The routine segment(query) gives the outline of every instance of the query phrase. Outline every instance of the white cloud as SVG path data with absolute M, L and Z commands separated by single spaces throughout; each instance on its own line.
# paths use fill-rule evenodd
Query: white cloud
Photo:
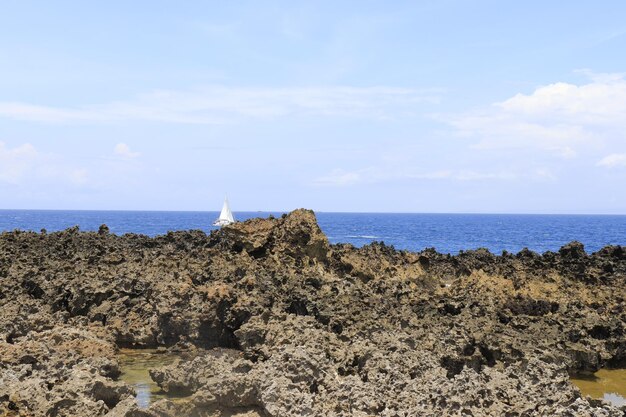
M 515 171 L 503 171 L 490 172 L 471 170 L 460 170 L 448 169 L 432 171 L 419 172 L 398 168 L 375 168 L 372 167 L 353 171 L 348 171 L 337 169 L 326 175 L 313 179 L 312 186 L 323 186 L 340 187 L 356 185 L 409 180 L 442 181 L 472 182 L 479 181 L 512 181 L 525 179 L 539 182 L 556 181 L 556 177 L 549 169 L 543 168 L 532 169 L 527 172 L 522 173 Z
M 0 182 L 12 183 L 13 184 L 18 183 L 21 178 L 31 170 L 36 163 L 39 155 L 35 148 L 31 144 L 27 143 L 13 148 L 8 148 L 4 142 L 0 142 Z
M 539 168 L 532 170 L 530 176 L 528 177 L 536 181 L 554 182 L 558 180 L 557 176 L 550 170 L 546 168 Z
M 493 172 L 481 172 L 473 170 L 442 170 L 419 173 L 412 173 L 402 172 L 392 176 L 392 178 L 422 180 L 441 180 L 464 181 L 499 180 L 511 180 L 516 179 L 520 176 L 514 173 L 505 171 Z
M 86 107 L 66 108 L 11 102 L 0 102 L 0 117 L 49 123 L 67 123 L 106 122 L 124 120 L 134 120 L 197 124 L 210 124 L 231 123 L 246 119 L 273 119 L 282 117 L 302 115 L 333 117 L 348 117 L 384 119 L 415 114 L 415 106 L 420 103 L 436 103 L 438 99 L 436 92 L 390 87 L 350 87 L 342 86 L 286 88 L 239 88 L 215 86 L 186 91 L 157 91 L 126 101 L 121 101 Z
M 71 171 L 69 175 L 70 180 L 73 184 L 78 185 L 83 185 L 87 183 L 88 181 L 88 171 L 84 169 L 76 169 L 72 171 Z
M 610 146 L 614 141 L 624 141 L 626 126 L 626 81 L 623 74 L 591 75 L 591 81 L 583 85 L 577 85 L 560 82 L 538 88 L 530 94 L 518 94 L 500 103 L 496 103 L 485 109 L 473 111 L 451 117 L 440 117 L 452 126 L 458 135 L 477 139 L 474 148 L 481 149 L 495 149 L 526 148 L 542 150 L 564 158 L 573 158 L 586 149 Z
M 0 117 L 8 118 L 18 120 L 42 122 L 55 123 L 64 123 L 106 120 L 107 116 L 96 111 L 84 109 L 69 109 L 44 106 L 15 102 L 0 102 Z
M 626 153 L 621 154 L 612 154 L 605 157 L 600 160 L 597 164 L 599 166 L 609 168 L 622 167 L 626 167 Z
M 313 181 L 313 185 L 320 186 L 345 186 L 357 184 L 362 180 L 360 172 L 345 172 L 342 170 L 333 170 L 330 174 L 317 178 Z
M 84 169 L 71 166 L 62 156 L 49 153 L 41 152 L 32 145 L 27 143 L 11 147 L 0 141 L 0 184 L 7 184 L 11 186 L 25 186 L 37 184 L 38 187 L 48 187 L 54 184 L 58 185 L 69 184 L 74 186 L 87 184 L 88 172 Z
M 114 148 L 114 152 L 118 155 L 125 158 L 135 158 L 141 155 L 139 152 L 133 152 L 129 146 L 127 144 L 123 143 L 118 143 Z

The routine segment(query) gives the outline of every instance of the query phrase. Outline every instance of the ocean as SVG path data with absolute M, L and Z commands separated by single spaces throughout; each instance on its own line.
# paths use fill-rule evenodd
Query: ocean
M 590 254 L 606 245 L 626 245 L 626 215 L 527 215 L 505 214 L 406 214 L 374 213 L 317 213 L 319 225 L 332 243 L 349 243 L 360 246 L 376 241 L 382 241 L 399 249 L 417 251 L 431 247 L 443 253 L 451 253 L 484 247 L 497 254 L 503 251 L 517 252 L 526 247 L 536 252 L 555 251 L 573 239 L 582 242 Z M 153 236 L 166 233 L 171 230 L 199 229 L 208 232 L 217 229 L 210 224 L 220 214 L 216 212 L 106 211 L 0 210 L 0 231 L 9 231 L 17 229 L 38 231 L 45 229 L 50 232 L 78 225 L 82 231 L 95 231 L 102 224 L 107 224 L 112 233 L 121 234 L 132 232 Z M 243 220 L 255 217 L 279 216 L 283 213 L 253 212 L 235 212 L 236 220 Z

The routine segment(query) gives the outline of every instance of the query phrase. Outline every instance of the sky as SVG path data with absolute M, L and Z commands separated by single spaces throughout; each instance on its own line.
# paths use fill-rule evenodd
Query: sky
M 226 194 L 234 211 L 285 211 L 304 206 L 318 211 L 406 212 L 626 214 L 626 3 L 620 1 L 520 2 L 495 0 L 258 2 L 254 1 L 111 1 L 103 2 L 24 0 L 4 3 L 0 15 L 0 209 L 219 210 Z

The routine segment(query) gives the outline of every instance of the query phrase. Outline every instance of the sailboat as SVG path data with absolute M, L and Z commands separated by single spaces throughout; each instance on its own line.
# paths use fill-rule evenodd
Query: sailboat
M 213 222 L 213 225 L 222 227 L 234 223 L 235 221 L 232 212 L 229 206 L 228 198 L 225 198 L 221 212 L 219 218 Z

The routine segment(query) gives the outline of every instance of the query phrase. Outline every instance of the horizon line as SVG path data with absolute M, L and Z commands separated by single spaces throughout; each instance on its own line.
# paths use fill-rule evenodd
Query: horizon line
M 404 214 L 427 215 L 527 215 L 532 216 L 536 215 L 557 216 L 626 216 L 626 213 L 569 213 L 547 212 L 443 212 L 410 212 L 406 211 L 392 212 L 382 211 L 378 212 L 374 211 L 329 211 L 308 209 L 304 207 L 288 210 L 237 210 L 232 213 L 247 213 L 282 214 L 291 212 L 298 209 L 304 209 L 311 210 L 315 213 L 326 214 Z M 84 212 L 129 212 L 194 213 L 219 213 L 219 210 L 179 210 L 139 209 L 34 209 L 12 208 L 0 208 L 0 212 L 5 211 L 52 211 L 61 212 L 65 211 Z

